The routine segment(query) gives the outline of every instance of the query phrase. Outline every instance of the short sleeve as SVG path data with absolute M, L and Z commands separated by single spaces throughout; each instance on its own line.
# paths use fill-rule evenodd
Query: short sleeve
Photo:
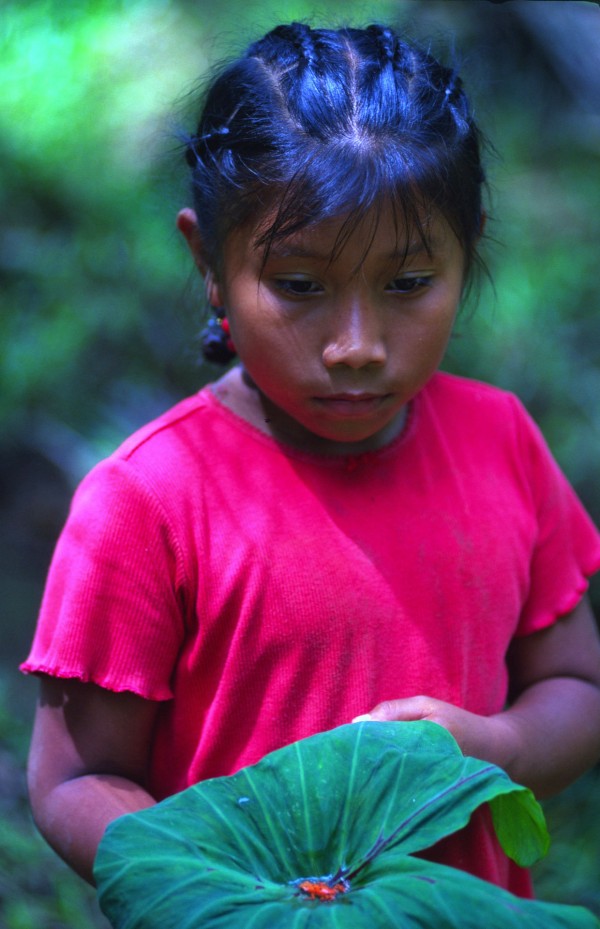
M 537 537 L 530 568 L 530 580 L 529 593 L 523 609 L 517 635 L 527 635 L 546 627 L 575 608 L 588 588 L 588 580 L 600 567 L 600 534 L 568 481 L 551 454 L 539 429 L 516 398 L 512 397 L 515 408 L 524 482 L 527 486 L 537 523 Z
M 160 500 L 125 459 L 114 458 L 101 463 L 88 475 L 76 492 L 66 524 L 57 545 L 51 566 L 32 647 L 28 659 L 20 666 L 22 671 L 92 682 L 114 691 L 131 691 L 148 699 L 165 700 L 173 696 L 170 682 L 184 635 L 183 589 L 185 585 L 181 557 L 169 521 Z

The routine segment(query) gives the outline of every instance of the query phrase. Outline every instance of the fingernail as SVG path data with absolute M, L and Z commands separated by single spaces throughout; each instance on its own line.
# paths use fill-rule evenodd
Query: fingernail
M 358 716 L 353 719 L 352 718 L 352 723 L 362 722 L 367 721 L 372 721 L 372 716 L 369 714 L 364 714 Z

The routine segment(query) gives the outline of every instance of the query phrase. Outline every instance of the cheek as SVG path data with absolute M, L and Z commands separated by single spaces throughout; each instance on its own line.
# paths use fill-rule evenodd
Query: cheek
M 456 317 L 460 295 L 456 290 L 450 288 L 450 292 L 445 295 L 432 307 L 431 326 L 431 336 L 438 341 L 446 341 L 450 335 L 452 331 Z
M 455 312 L 452 307 L 431 305 L 422 313 L 417 314 L 413 319 L 399 326 L 397 337 L 399 343 L 406 342 L 407 349 L 411 342 L 413 346 L 418 345 L 426 351 L 428 346 L 433 351 L 439 346 L 445 346 L 452 331 L 455 317 Z
M 437 369 L 444 356 L 452 331 L 455 313 L 443 310 L 438 312 L 427 312 L 423 317 L 414 320 L 410 327 L 400 328 L 396 335 L 393 347 L 391 347 L 390 360 L 394 359 L 401 369 L 407 372 L 412 371 L 417 378 L 426 377 Z
M 271 307 L 265 300 L 256 303 L 232 304 L 232 310 L 228 313 L 233 341 L 240 357 L 244 361 L 253 358 L 270 368 L 293 367 L 315 351 L 318 334 L 313 326 L 295 318 L 291 318 Z
M 230 318 L 231 335 L 239 359 L 253 379 L 263 383 L 267 381 L 272 382 L 281 377 L 294 363 L 294 353 L 290 347 L 290 341 L 278 326 L 272 325 L 262 314 L 234 312 Z

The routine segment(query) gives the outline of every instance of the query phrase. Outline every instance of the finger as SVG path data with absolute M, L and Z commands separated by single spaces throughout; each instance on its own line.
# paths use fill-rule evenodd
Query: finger
M 427 709 L 423 707 L 424 702 L 421 697 L 395 700 L 383 701 L 375 707 L 367 714 L 359 715 L 352 722 L 373 721 L 412 721 L 424 718 L 427 714 Z

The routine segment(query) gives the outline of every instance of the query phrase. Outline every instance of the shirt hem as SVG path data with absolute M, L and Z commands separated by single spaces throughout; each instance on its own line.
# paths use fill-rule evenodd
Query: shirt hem
M 82 671 L 58 669 L 47 665 L 25 661 L 19 665 L 18 670 L 22 673 L 29 676 L 43 676 L 63 680 L 74 680 L 86 684 L 93 684 L 105 690 L 115 693 L 131 693 L 144 699 L 156 702 L 165 702 L 173 699 L 174 695 L 169 689 L 163 688 L 153 691 L 144 690 L 144 688 L 131 682 L 121 682 L 99 679 Z

